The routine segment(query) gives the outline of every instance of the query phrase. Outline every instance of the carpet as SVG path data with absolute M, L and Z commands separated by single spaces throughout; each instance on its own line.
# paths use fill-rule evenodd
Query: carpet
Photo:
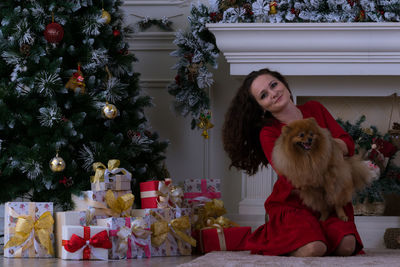
M 400 250 L 382 249 L 365 249 L 366 254 L 348 257 L 331 256 L 323 257 L 313 257 L 301 258 L 295 257 L 273 256 L 252 255 L 247 251 L 232 252 L 228 251 L 220 252 L 212 252 L 197 258 L 195 260 L 179 265 L 179 267 L 202 267 L 206 266 L 211 267 L 215 266 L 238 267 L 268 266 L 287 267 L 330 267 L 334 266 L 341 267 L 352 266 L 350 267 L 367 266 L 371 266 L 400 267 Z

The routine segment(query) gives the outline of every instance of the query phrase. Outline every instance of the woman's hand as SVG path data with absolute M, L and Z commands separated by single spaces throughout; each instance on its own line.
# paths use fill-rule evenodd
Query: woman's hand
M 342 151 L 344 156 L 346 156 L 348 153 L 348 149 L 346 143 L 342 140 L 338 138 L 333 138 L 334 141 L 338 144 Z

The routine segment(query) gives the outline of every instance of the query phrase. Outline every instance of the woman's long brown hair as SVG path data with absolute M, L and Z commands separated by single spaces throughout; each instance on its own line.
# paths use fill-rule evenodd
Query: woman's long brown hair
M 270 122 L 273 117 L 270 112 L 264 112 L 260 106 L 253 97 L 250 92 L 250 88 L 254 80 L 261 75 L 271 75 L 281 82 L 290 90 L 287 82 L 283 76 L 279 73 L 265 68 L 257 71 L 252 72 L 246 76 L 242 84 L 235 95 L 225 116 L 225 120 L 222 131 L 222 135 L 224 148 L 231 160 L 230 168 L 233 167 L 246 171 L 247 174 L 254 175 L 258 170 L 260 164 L 267 166 L 269 163 L 262 149 L 259 138 L 259 134 L 263 126 Z

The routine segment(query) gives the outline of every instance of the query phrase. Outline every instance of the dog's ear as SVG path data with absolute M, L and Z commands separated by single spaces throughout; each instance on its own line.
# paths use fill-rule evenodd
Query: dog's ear
M 286 125 L 282 127 L 282 134 L 287 134 L 292 128 L 289 126 Z

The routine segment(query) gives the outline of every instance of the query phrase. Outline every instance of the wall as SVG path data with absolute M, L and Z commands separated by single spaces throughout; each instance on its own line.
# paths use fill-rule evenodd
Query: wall
M 176 48 L 171 43 L 174 38 L 172 33 L 163 32 L 154 27 L 138 34 L 131 41 L 131 50 L 139 60 L 135 65 L 136 70 L 142 74 L 141 78 L 143 87 L 146 93 L 153 97 L 154 108 L 148 109 L 146 113 L 153 130 L 157 131 L 162 139 L 169 139 L 171 143 L 166 154 L 167 158 L 166 163 L 171 176 L 176 183 L 182 183 L 185 178 L 218 178 L 222 180 L 223 199 L 229 213 L 234 214 L 238 213 L 238 204 L 241 199 L 242 181 L 241 172 L 234 169 L 228 170 L 229 161 L 223 149 L 221 139 L 221 130 L 225 113 L 231 100 L 243 77 L 229 75 L 229 67 L 224 57 L 220 54 L 219 68 L 214 71 L 215 83 L 211 90 L 212 121 L 214 128 L 209 131 L 210 139 L 206 141 L 201 137 L 199 131 L 190 129 L 190 118 L 183 118 L 172 111 L 171 104 L 173 99 L 168 93 L 166 89 L 167 84 L 173 80 L 176 74 L 171 68 L 177 60 L 168 55 Z M 396 88 L 400 81 L 398 77 L 383 76 L 379 77 L 361 76 L 355 77 L 323 76 L 314 78 L 305 76 L 290 76 L 288 80 L 294 93 L 298 90 L 313 92 L 308 96 L 302 96 L 297 99 L 299 104 L 311 99 L 317 100 L 324 104 L 335 118 L 340 117 L 353 123 L 363 114 L 368 118 L 363 127 L 374 125 L 382 132 L 387 132 L 392 102 L 392 98 L 376 97 L 370 97 L 374 91 L 384 88 Z M 180 15 L 170 19 L 173 23 L 173 30 L 186 29 L 188 24 L 186 18 L 189 14 L 191 1 L 126 1 L 126 13 L 131 24 L 141 19 L 131 14 L 160 18 L 165 14 L 169 16 Z M 366 98 L 344 97 L 316 97 L 318 90 L 330 90 L 334 96 L 336 90 L 352 96 L 352 91 L 357 90 L 365 93 Z M 399 121 L 399 111 L 394 109 L 392 121 Z

